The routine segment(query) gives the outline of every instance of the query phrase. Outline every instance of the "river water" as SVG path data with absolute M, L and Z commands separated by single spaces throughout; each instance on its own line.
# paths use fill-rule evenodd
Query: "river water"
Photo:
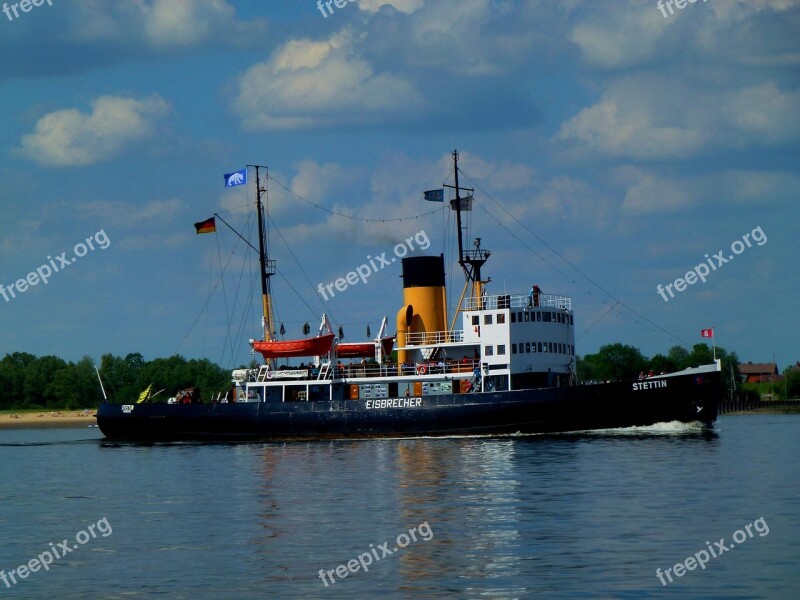
M 0 598 L 136 599 L 303 598 L 556 598 L 800 598 L 800 415 L 721 416 L 714 434 L 669 427 L 579 435 L 287 443 L 131 445 L 104 442 L 98 429 L 0 430 L 0 570 Z

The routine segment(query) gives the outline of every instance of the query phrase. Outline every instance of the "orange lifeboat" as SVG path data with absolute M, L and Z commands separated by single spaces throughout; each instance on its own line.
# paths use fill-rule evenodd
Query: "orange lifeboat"
M 340 358 L 357 358 L 361 357 L 368 358 L 374 358 L 377 342 L 372 341 L 360 343 L 339 343 L 336 347 L 337 356 Z M 392 351 L 395 337 L 391 336 L 380 339 L 383 356 L 388 356 Z
M 280 358 L 288 358 L 314 356 L 322 356 L 331 352 L 334 334 L 327 334 L 300 340 L 286 340 L 254 341 L 252 344 L 254 350 L 260 352 L 265 359 Z

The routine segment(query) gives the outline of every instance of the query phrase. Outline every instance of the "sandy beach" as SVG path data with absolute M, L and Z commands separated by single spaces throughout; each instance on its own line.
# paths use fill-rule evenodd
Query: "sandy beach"
M 95 410 L 91 409 L 76 411 L 44 411 L 22 412 L 3 412 L 0 416 L 0 429 L 19 428 L 44 428 L 67 427 L 86 427 L 90 425 L 96 425 Z

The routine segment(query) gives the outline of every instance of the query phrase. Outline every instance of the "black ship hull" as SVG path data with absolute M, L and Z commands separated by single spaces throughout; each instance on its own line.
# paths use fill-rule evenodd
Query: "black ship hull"
M 132 441 L 203 441 L 476 435 L 527 434 L 564 432 L 644 426 L 667 422 L 701 423 L 710 428 L 715 421 L 722 392 L 720 371 L 710 371 L 678 374 L 633 381 L 543 389 L 364 400 L 191 404 L 162 404 L 146 403 L 131 405 L 104 403 L 98 408 L 97 419 L 100 430 L 109 440 Z

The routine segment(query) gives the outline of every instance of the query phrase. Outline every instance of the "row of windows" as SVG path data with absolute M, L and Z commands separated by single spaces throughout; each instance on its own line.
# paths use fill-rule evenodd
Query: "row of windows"
M 552 353 L 565 354 L 574 356 L 574 347 L 568 344 L 549 342 L 519 342 L 511 345 L 512 354 L 525 353 L 540 353 L 545 352 Z
M 536 321 L 539 322 L 551 322 L 573 325 L 573 315 L 565 312 L 553 311 L 536 312 L 520 311 L 518 312 L 511 312 L 511 323 Z M 496 316 L 496 324 L 505 324 L 505 313 L 497 313 L 496 315 L 490 314 L 484 314 L 484 325 L 492 325 Z M 472 326 L 480 325 L 480 315 L 472 315 Z
M 494 321 L 493 314 L 485 314 L 484 317 L 484 325 L 492 325 Z M 505 324 L 505 313 L 500 313 L 496 314 L 497 320 L 496 319 L 497 324 Z M 472 325 L 475 326 L 480 325 L 480 319 L 479 315 L 472 315 Z
M 573 325 L 573 315 L 565 312 L 552 311 L 536 312 L 531 313 L 527 311 L 520 311 L 518 312 L 511 312 L 511 322 L 529 322 L 534 320 L 538 322 L 553 322 Z M 533 317 L 535 314 L 535 320 Z

